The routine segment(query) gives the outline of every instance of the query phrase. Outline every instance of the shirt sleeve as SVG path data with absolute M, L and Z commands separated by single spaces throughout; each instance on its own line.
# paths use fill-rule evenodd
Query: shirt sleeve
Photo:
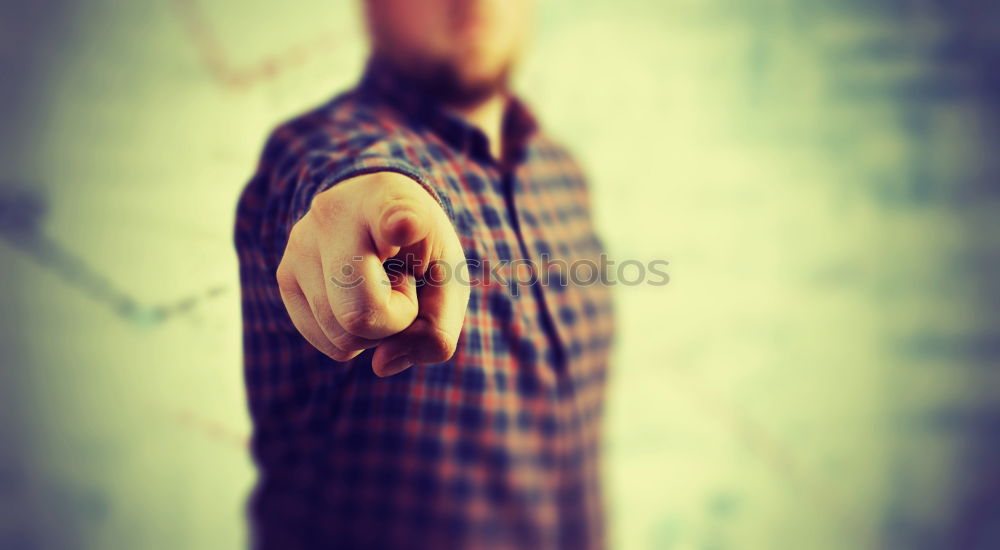
M 309 181 L 300 185 L 296 192 L 302 195 L 300 200 L 293 201 L 298 207 L 290 218 L 293 224 L 307 213 L 313 197 L 338 183 L 359 176 L 379 172 L 394 172 L 409 177 L 419 184 L 433 197 L 453 221 L 454 215 L 447 191 L 428 170 L 404 157 L 391 156 L 377 151 L 366 152 L 345 161 L 337 162 L 332 166 L 324 163 L 313 172 L 304 174 Z

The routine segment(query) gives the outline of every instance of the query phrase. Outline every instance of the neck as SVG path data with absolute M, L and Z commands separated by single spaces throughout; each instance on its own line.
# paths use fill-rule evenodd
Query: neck
M 472 106 L 450 107 L 450 110 L 467 122 L 481 130 L 488 139 L 491 156 L 500 161 L 503 157 L 503 147 L 502 130 L 504 116 L 508 101 L 506 93 L 499 92 Z

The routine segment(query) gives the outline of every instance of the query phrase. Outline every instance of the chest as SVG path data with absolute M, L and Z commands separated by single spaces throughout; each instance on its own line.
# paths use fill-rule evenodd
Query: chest
M 445 176 L 451 191 L 455 222 L 470 268 L 471 297 L 466 326 L 483 328 L 470 336 L 492 339 L 481 344 L 496 353 L 506 344 L 504 352 L 516 355 L 520 349 L 532 349 L 527 360 L 546 363 L 575 377 L 589 377 L 604 370 L 613 329 L 610 286 L 604 272 L 608 261 L 592 222 L 588 195 L 582 174 L 569 159 L 536 155 L 518 166 L 504 170 L 474 163 L 455 163 Z

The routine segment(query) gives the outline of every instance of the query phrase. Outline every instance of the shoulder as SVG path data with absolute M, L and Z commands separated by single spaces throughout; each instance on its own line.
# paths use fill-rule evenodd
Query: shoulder
M 352 150 L 362 149 L 372 142 L 383 138 L 388 131 L 374 116 L 372 108 L 359 100 L 354 93 L 348 92 L 338 96 L 326 104 L 291 118 L 277 125 L 268 135 L 262 154 L 261 162 L 278 169 L 281 164 L 304 158 L 318 151 L 328 152 L 343 151 L 346 155 Z

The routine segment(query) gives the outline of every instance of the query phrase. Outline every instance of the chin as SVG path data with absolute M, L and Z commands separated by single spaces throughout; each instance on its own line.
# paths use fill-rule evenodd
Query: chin
M 470 89 L 492 89 L 496 91 L 501 91 L 506 88 L 507 82 L 511 69 L 512 61 L 506 57 L 491 55 L 470 55 L 459 59 L 454 65 L 454 71 L 457 79 L 463 87 Z

